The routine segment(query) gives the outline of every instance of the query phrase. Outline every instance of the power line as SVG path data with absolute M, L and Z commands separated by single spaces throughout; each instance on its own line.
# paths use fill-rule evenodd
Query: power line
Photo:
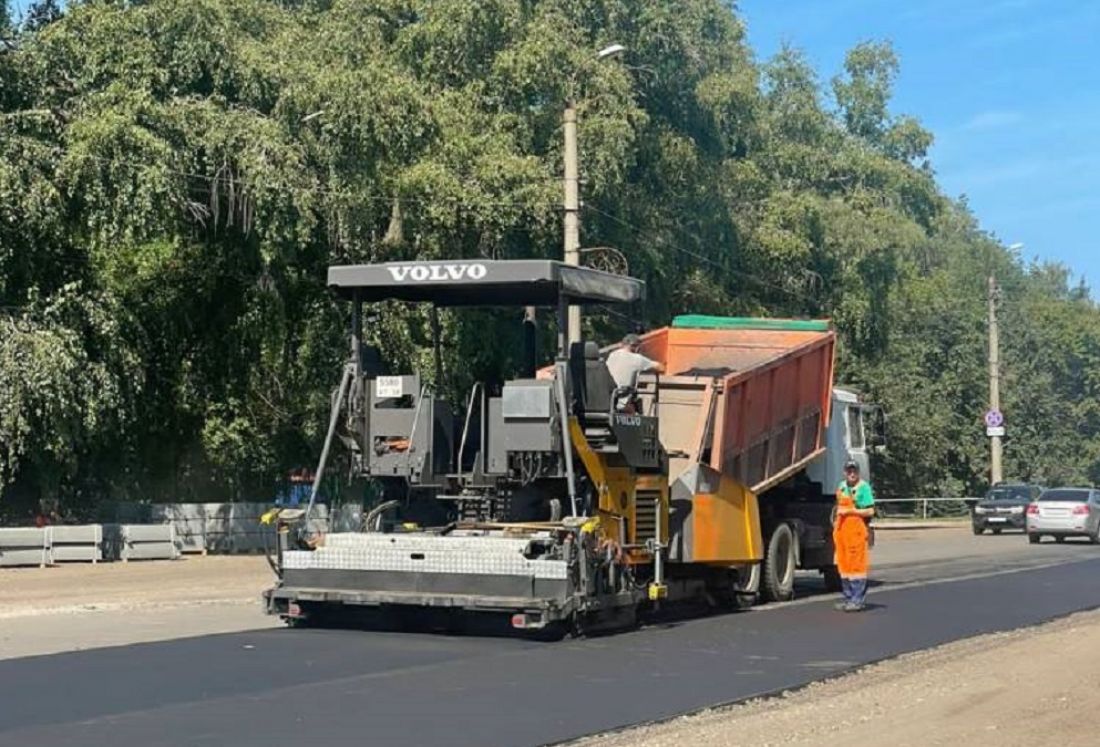
M 661 237 L 646 232 L 640 227 L 612 214 L 590 205 L 584 207 L 622 226 L 635 233 L 636 237 L 648 240 L 655 240 L 667 247 L 673 249 L 724 272 L 742 277 L 760 285 L 802 300 L 809 303 L 817 303 L 817 299 L 776 284 L 747 272 L 726 266 L 707 256 L 691 250 L 679 244 L 669 243 Z M 704 243 L 699 236 L 681 226 L 675 226 L 673 230 L 694 240 L 698 243 Z
M 606 304 L 596 304 L 597 308 L 611 316 L 617 318 L 622 321 L 628 322 L 632 324 L 637 323 L 638 320 L 636 316 L 624 313 L 613 308 Z

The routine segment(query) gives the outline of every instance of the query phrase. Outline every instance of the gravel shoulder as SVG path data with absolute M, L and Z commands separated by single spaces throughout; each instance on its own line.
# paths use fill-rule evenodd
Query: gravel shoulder
M 0 659 L 12 658 L 271 627 L 281 623 L 263 614 L 259 594 L 272 583 L 273 575 L 263 556 L 186 556 L 180 560 L 66 565 L 51 568 L 9 569 L 0 572 Z
M 5 569 L 0 576 L 0 619 L 69 612 L 232 601 L 236 602 L 255 597 L 272 582 L 273 575 L 263 556 L 187 556 L 175 561 L 148 561 L 124 563 L 70 564 L 49 568 Z
M 798 691 L 576 742 L 573 747 L 679 747 L 686 744 L 720 747 L 738 745 L 811 745 L 843 743 L 849 747 L 879 747 L 883 745 L 996 745 L 1003 747 L 1055 744 L 1071 747 L 1094 745 L 1097 741 L 1092 715 L 1100 709 L 1100 612 L 1086 612 L 1036 628 L 984 636 L 889 660 L 836 679 L 815 683 Z

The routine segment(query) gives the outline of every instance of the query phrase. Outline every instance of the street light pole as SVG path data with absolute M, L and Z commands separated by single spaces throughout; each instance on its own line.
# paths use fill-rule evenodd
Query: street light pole
M 577 113 L 572 91 L 570 91 L 563 115 L 564 148 L 563 195 L 564 218 L 563 223 L 563 239 L 564 261 L 567 265 L 580 266 L 580 232 L 579 163 L 577 136 Z M 569 344 L 581 340 L 581 307 L 570 305 L 568 311 L 566 350 Z M 603 60 L 617 55 L 626 50 L 622 45 L 614 44 L 600 50 L 596 56 L 596 60 Z

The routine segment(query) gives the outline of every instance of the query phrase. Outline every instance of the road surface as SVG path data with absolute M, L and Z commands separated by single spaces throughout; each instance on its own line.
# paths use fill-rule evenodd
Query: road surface
M 264 629 L 0 661 L 5 706 L 0 711 L 0 744 L 233 745 L 311 744 L 432 745 L 542 745 L 791 688 L 886 658 L 978 634 L 1035 624 L 1100 604 L 1100 551 L 1084 544 L 1030 546 L 1019 536 L 973 538 L 958 530 L 932 535 L 879 533 L 877 577 L 886 582 L 873 591 L 874 608 L 861 616 L 835 613 L 826 597 L 744 613 L 678 622 L 609 637 L 542 645 L 516 640 L 312 630 Z M 817 580 L 805 579 L 804 590 L 811 591 Z
M 974 637 L 894 658 L 775 697 L 758 699 L 573 742 L 570 747 L 743 747 L 747 745 L 878 747 L 889 745 L 932 747 L 958 747 L 962 745 L 995 745 L 999 747 L 1035 747 L 1042 744 L 1063 747 L 1097 747 L 1097 731 L 1092 719 L 1080 715 L 1100 712 L 1100 691 L 1095 673 L 1100 669 L 1100 611 L 1078 613 L 1043 625 Z

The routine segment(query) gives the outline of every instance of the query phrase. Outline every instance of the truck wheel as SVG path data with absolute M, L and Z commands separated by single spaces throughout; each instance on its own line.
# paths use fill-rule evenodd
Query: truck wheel
M 780 602 L 792 600 L 794 593 L 794 579 L 796 562 L 794 534 L 788 524 L 782 523 L 776 527 L 769 540 L 762 569 L 762 592 L 765 600 Z
M 830 593 L 836 593 L 842 591 L 842 583 L 838 568 L 834 565 L 823 567 L 822 573 L 826 591 Z
M 985 530 L 984 526 L 979 526 L 981 525 L 974 524 L 972 527 L 973 534 L 977 536 L 983 535 Z
M 731 601 L 733 609 L 748 609 L 755 604 L 759 596 L 762 571 L 760 562 L 744 565 L 731 569 L 731 584 L 732 590 Z

